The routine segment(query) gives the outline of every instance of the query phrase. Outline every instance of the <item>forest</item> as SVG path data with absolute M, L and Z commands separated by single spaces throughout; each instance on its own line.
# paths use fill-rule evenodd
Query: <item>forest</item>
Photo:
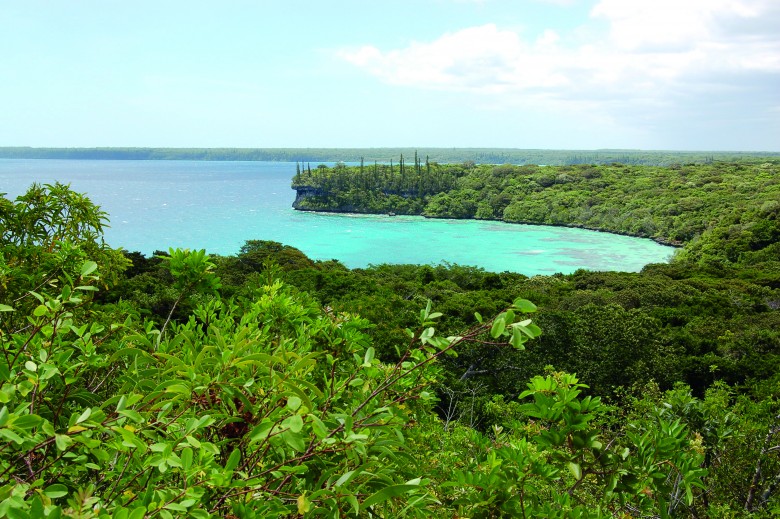
M 777 241 L 776 230 L 771 223 L 780 202 L 780 185 L 777 162 L 692 164 L 663 167 L 633 166 L 615 163 L 607 165 L 538 166 L 451 164 L 424 163 L 415 154 L 413 166 L 405 164 L 402 157 L 398 163 L 386 165 L 373 164 L 351 167 L 341 164 L 331 167 L 321 165 L 314 169 L 298 165 L 292 186 L 299 192 L 293 207 L 304 210 L 375 213 L 416 214 L 436 218 L 472 218 L 521 223 L 574 226 L 655 239 L 661 242 L 679 245 L 686 243 L 686 254 L 702 257 L 701 245 L 692 242 L 711 240 L 714 234 L 726 232 L 741 234 L 730 237 L 723 253 L 729 263 L 737 261 L 739 255 L 766 256 L 759 251 Z
M 486 164 L 502 164 L 507 163 L 536 165 L 606 164 L 617 162 L 629 164 L 668 165 L 675 163 L 707 163 L 715 161 L 753 161 L 757 159 L 776 159 L 780 157 L 779 152 L 736 152 L 637 150 L 566 150 L 491 148 L 429 148 L 425 149 L 403 148 L 171 148 L 120 148 L 116 147 L 90 148 L 0 147 L 0 159 L 70 159 L 93 160 L 203 160 L 226 161 L 298 161 L 314 163 L 343 161 L 349 163 L 365 160 L 387 163 L 403 155 L 410 157 L 418 151 L 432 160 L 443 163 L 451 163 L 468 161 Z
M 292 246 L 250 238 L 234 256 L 215 256 L 203 250 L 172 249 L 149 256 L 114 248 L 102 239 L 107 216 L 85 196 L 62 184 L 34 185 L 16 200 L 0 199 L 0 516 L 19 517 L 426 517 L 775 517 L 780 509 L 780 163 L 775 160 L 658 166 L 595 164 L 550 167 L 437 163 L 416 157 L 413 162 L 311 168 L 300 164 L 293 182 L 301 209 L 391 213 L 581 226 L 648 237 L 681 246 L 671 263 L 647 265 L 640 273 L 578 271 L 570 275 L 528 276 L 461 265 L 382 265 L 349 270 L 337 261 L 314 261 Z

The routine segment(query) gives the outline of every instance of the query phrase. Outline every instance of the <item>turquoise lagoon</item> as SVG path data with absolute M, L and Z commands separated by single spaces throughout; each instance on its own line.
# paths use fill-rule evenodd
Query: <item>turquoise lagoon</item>
M 85 193 L 109 214 L 110 226 L 106 231 L 106 239 L 111 245 L 148 254 L 171 247 L 205 249 L 210 253 L 226 255 L 236 253 L 245 241 L 251 239 L 273 240 L 297 247 L 313 259 L 336 259 L 352 268 L 384 263 L 438 264 L 444 262 L 477 266 L 489 271 L 512 271 L 530 275 L 572 272 L 576 269 L 638 271 L 646 264 L 669 261 L 674 249 L 648 240 L 579 229 L 508 224 L 498 222 L 426 219 L 421 217 L 326 214 L 295 211 L 291 206 L 295 193 L 290 186 L 296 163 L 278 162 L 32 160 L 2 159 L 0 163 L 0 191 L 13 198 L 24 192 L 31 183 L 68 182 L 73 189 Z

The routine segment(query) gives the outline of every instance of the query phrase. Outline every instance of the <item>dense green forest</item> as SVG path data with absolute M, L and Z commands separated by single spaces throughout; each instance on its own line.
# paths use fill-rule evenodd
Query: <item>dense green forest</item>
M 206 160 L 229 161 L 299 161 L 316 163 L 323 162 L 358 162 L 362 158 L 369 161 L 388 162 L 395 160 L 401 155 L 409 157 L 418 150 L 411 148 L 181 148 L 60 148 L 0 147 L 0 158 L 116 160 Z M 420 154 L 440 163 L 469 162 L 500 164 L 506 163 L 538 165 L 598 164 L 617 162 L 629 164 L 667 165 L 675 163 L 707 163 L 715 161 L 736 161 L 776 158 L 780 157 L 779 152 L 720 152 L 698 151 L 624 150 L 554 150 L 494 148 L 420 148 Z
M 780 175 L 777 162 L 648 168 L 617 165 L 550 168 L 435 164 L 417 159 L 414 165 L 300 168 L 295 182 L 309 208 L 404 212 L 453 217 L 499 217 L 544 208 L 515 221 L 579 225 L 650 236 L 684 245 L 670 264 L 648 265 L 641 273 L 591 272 L 534 277 L 457 265 L 385 265 L 349 270 L 336 261 L 313 261 L 292 246 L 250 239 L 235 256 L 210 256 L 204 251 L 171 250 L 151 256 L 114 249 L 101 238 L 106 216 L 85 197 L 61 185 L 35 186 L 15 201 L 0 198 L 0 517 L 317 517 L 774 517 L 780 512 Z M 471 199 L 475 213 L 448 213 Z
M 554 166 L 533 166 L 454 164 L 443 165 L 421 160 L 415 155 L 413 165 L 404 164 L 403 158 L 395 165 L 326 166 L 298 168 L 292 184 L 298 193 L 294 207 L 306 210 L 372 213 L 419 214 L 429 217 L 493 219 L 509 222 L 575 226 L 651 238 L 667 243 L 678 244 L 689 243 L 684 254 L 698 260 L 716 262 L 719 269 L 727 262 L 755 263 L 778 257 L 776 217 L 780 204 L 780 162 L 726 163 L 675 165 L 667 167 L 631 166 L 625 164 Z M 714 239 L 717 234 L 720 251 L 708 249 L 706 243 Z

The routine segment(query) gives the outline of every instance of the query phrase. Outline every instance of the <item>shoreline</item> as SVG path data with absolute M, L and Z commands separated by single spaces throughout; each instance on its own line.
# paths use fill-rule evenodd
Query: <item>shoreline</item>
M 583 224 L 549 223 L 545 223 L 530 221 L 508 221 L 501 219 L 456 218 L 440 217 L 420 214 L 395 213 L 392 215 L 381 212 L 372 212 L 354 211 L 331 209 L 309 209 L 297 207 L 293 204 L 293 209 L 297 211 L 348 215 L 352 214 L 359 215 L 385 216 L 389 217 L 398 216 L 417 216 L 428 219 L 435 220 L 454 220 L 473 221 L 496 222 L 510 224 L 515 224 L 536 226 L 557 227 L 581 229 L 609 234 L 652 240 L 660 245 L 668 246 L 677 249 L 681 249 L 685 247 L 685 243 L 660 237 L 655 237 L 622 231 L 618 231 L 608 230 L 587 226 Z

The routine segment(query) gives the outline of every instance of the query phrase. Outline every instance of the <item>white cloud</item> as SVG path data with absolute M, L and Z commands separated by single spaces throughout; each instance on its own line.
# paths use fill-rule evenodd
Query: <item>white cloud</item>
M 412 42 L 407 48 L 383 52 L 372 46 L 340 51 L 339 56 L 349 62 L 392 84 L 451 90 L 465 90 L 492 93 L 520 89 L 531 89 L 556 86 L 567 81 L 555 68 L 555 64 L 549 60 L 556 48 L 559 37 L 554 31 L 547 30 L 536 42 L 529 44 L 523 41 L 516 32 L 498 29 L 494 23 L 446 34 L 430 43 Z
M 387 83 L 420 88 L 490 94 L 484 98 L 514 104 L 544 102 L 556 107 L 572 107 L 617 112 L 633 108 L 652 117 L 652 107 L 668 107 L 717 92 L 736 90 L 744 95 L 760 90 L 761 95 L 744 102 L 765 103 L 765 113 L 775 110 L 780 103 L 779 95 L 771 93 L 780 79 L 780 37 L 776 34 L 780 23 L 780 2 L 772 0 L 600 0 L 592 10 L 590 19 L 582 21 L 588 30 L 562 34 L 547 30 L 534 40 L 527 39 L 520 33 L 491 24 L 468 28 L 445 34 L 433 41 L 410 43 L 407 47 L 384 51 L 370 45 L 355 49 L 344 49 L 339 52 L 340 57 Z M 594 26 L 606 23 L 607 31 L 596 32 Z M 588 40 L 576 40 L 583 34 L 590 35 Z
M 678 53 L 704 48 L 715 44 L 723 50 L 733 50 L 743 53 L 753 49 L 747 46 L 749 40 L 755 41 L 759 40 L 770 41 L 777 45 L 777 25 L 780 21 L 780 5 L 774 0 L 684 0 L 602 0 L 592 9 L 591 16 L 606 19 L 610 25 L 610 41 L 618 49 L 626 51 Z

